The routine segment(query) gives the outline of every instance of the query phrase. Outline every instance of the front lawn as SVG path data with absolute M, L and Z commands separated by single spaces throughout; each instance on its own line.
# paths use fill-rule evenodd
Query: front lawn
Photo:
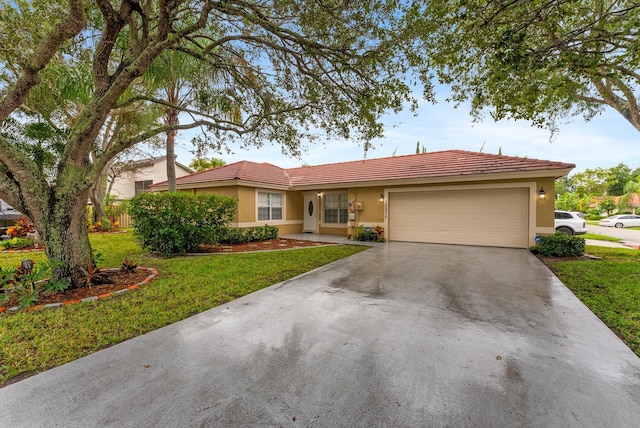
M 359 246 L 331 246 L 272 252 L 199 256 L 162 259 L 145 255 L 135 242 L 131 233 L 107 235 L 91 235 L 92 246 L 103 255 L 98 267 L 118 267 L 124 258 L 134 259 L 139 265 L 157 268 L 160 276 L 150 284 L 118 297 L 112 297 L 95 302 L 70 305 L 56 309 L 45 309 L 0 315 L 0 387 L 13 378 L 20 378 L 61 365 L 96 351 L 178 321 L 198 313 L 366 249 Z M 21 260 L 29 258 L 39 261 L 44 259 L 43 253 L 28 253 L 0 254 L 0 267 L 17 266 Z
M 640 254 L 639 250 L 587 246 L 587 253 L 601 258 L 601 260 L 577 261 L 548 261 L 548 263 L 563 283 L 583 302 L 640 357 Z

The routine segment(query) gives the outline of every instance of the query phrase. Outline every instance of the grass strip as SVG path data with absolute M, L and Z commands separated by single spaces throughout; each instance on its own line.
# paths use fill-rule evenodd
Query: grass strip
M 580 237 L 586 239 L 598 240 L 612 242 L 619 242 L 622 240 L 621 239 L 613 237 L 603 235 L 588 233 L 583 235 L 577 235 Z
M 562 282 L 596 315 L 629 346 L 631 350 L 640 356 L 640 254 L 639 250 L 587 246 L 587 253 L 601 258 L 600 260 L 582 261 L 548 261 L 551 267 Z
M 271 252 L 183 257 L 165 259 L 152 257 L 143 253 L 130 234 L 108 235 L 91 235 L 92 246 L 104 257 L 98 267 L 118 267 L 124 258 L 134 259 L 139 265 L 157 268 L 159 275 L 151 284 L 119 296 L 99 301 L 65 306 L 55 309 L 23 311 L 13 314 L 0 314 L 0 387 L 13 378 L 17 379 L 58 366 L 128 339 L 141 335 L 261 289 L 366 249 L 360 246 L 330 246 Z M 45 260 L 43 253 L 29 253 L 27 258 L 24 254 L 0 254 L 1 267 L 17 266 L 23 259 Z

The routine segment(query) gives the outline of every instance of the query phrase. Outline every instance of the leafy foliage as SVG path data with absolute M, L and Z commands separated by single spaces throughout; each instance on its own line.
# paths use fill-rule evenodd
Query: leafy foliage
M 207 159 L 203 157 L 200 157 L 193 159 L 189 166 L 193 169 L 197 171 L 201 171 L 226 165 L 226 162 L 222 159 L 215 158 Z
M 20 249 L 32 247 L 34 244 L 34 238 L 16 237 L 11 239 L 2 241 L 0 243 L 0 247 L 3 250 Z
M 534 247 L 534 251 L 546 257 L 575 257 L 584 255 L 585 249 L 585 240 L 579 237 L 566 235 L 557 231 L 555 235 L 543 236 L 539 236 L 539 243 Z
M 612 197 L 606 197 L 598 204 L 599 211 L 605 211 L 607 215 L 608 216 L 612 215 L 613 212 L 617 209 L 617 205 Z
M 353 240 L 358 241 L 366 241 L 383 242 L 385 241 L 384 234 L 384 227 L 379 225 L 378 225 L 373 228 L 366 227 L 362 225 L 359 225 L 354 228 Z
M 632 172 L 630 168 L 623 163 L 621 163 L 615 167 L 609 168 L 610 182 L 609 188 L 607 190 L 607 194 L 613 196 L 619 196 L 624 194 L 625 192 L 624 188 L 626 184 L 633 179 Z
M 237 206 L 236 200 L 224 196 L 209 194 L 193 194 L 181 192 L 151 193 L 141 193 L 130 201 L 130 212 L 134 225 L 134 234 L 144 249 L 167 256 L 196 251 L 200 244 L 212 242 L 220 233 L 221 228 L 228 226 L 236 212 Z
M 137 263 L 133 260 L 129 258 L 125 258 L 121 264 L 120 272 L 125 273 L 132 273 L 136 271 L 137 267 Z
M 30 306 L 37 300 L 40 293 L 58 292 L 66 289 L 71 285 L 67 281 L 52 279 L 48 278 L 53 268 L 60 264 L 60 262 L 48 261 L 39 264 L 29 261 L 30 268 L 25 268 L 25 262 L 12 271 L 4 270 L 0 269 L 0 290 L 4 291 L 0 296 L 0 302 L 4 301 L 12 295 L 18 296 L 19 308 L 24 308 Z
M 640 20 L 640 4 L 632 0 L 593 1 L 589 0 L 554 1 L 538 0 L 465 0 L 452 2 L 448 0 L 427 0 L 418 4 L 413 26 L 423 40 L 423 48 L 429 57 L 431 67 L 424 71 L 427 78 L 433 73 L 453 89 L 452 100 L 456 102 L 470 100 L 473 114 L 481 118 L 486 107 L 494 119 L 511 118 L 532 120 L 535 125 L 555 130 L 559 120 L 565 117 L 583 114 L 588 120 L 604 107 L 613 108 L 640 132 L 640 113 L 637 102 L 640 77 L 637 71 L 640 60 L 640 51 L 637 47 L 637 24 Z
M 371 140 L 382 135 L 381 115 L 389 111 L 399 111 L 407 103 L 414 109 L 417 105 L 407 79 L 409 64 L 420 64 L 420 55 L 413 55 L 412 31 L 403 17 L 412 10 L 406 3 L 365 0 L 326 3 L 313 0 L 195 2 L 182 0 L 167 2 L 148 0 L 124 2 L 73 0 L 39 2 L 0 0 L 0 27 L 11 31 L 0 31 L 0 61 L 0 197 L 32 219 L 41 235 L 47 257 L 64 262 L 52 274 L 74 280 L 77 269 L 94 263 L 83 213 L 86 202 L 120 153 L 160 135 L 194 128 L 205 132 L 194 141 L 202 148 L 224 149 L 234 144 L 261 146 L 266 140 L 282 146 L 283 152 L 296 155 L 321 134 L 350 140 L 368 149 Z M 158 89 L 170 80 L 189 79 L 178 98 L 162 97 Z M 187 120 L 185 124 L 161 119 L 168 112 Z M 178 72 L 167 81 L 160 73 Z M 187 61 L 174 68 L 176 59 Z
M 278 228 L 276 227 L 266 225 L 262 227 L 238 228 L 222 228 L 216 236 L 214 241 L 219 244 L 239 244 L 258 241 L 263 241 L 278 238 Z

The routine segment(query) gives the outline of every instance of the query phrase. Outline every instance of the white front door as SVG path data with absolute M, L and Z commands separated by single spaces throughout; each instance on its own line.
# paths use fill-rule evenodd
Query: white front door
M 303 232 L 310 232 L 317 233 L 318 217 L 318 212 L 319 208 L 318 203 L 318 197 L 314 194 L 304 194 L 304 205 L 303 209 L 304 215 L 304 223 Z

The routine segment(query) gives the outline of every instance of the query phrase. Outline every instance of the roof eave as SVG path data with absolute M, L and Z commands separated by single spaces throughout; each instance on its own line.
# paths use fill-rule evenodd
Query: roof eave
M 177 190 L 184 190 L 221 187 L 234 186 L 239 186 L 261 188 L 279 190 L 290 190 L 290 187 L 286 185 L 270 184 L 262 182 L 257 182 L 245 180 L 233 179 L 235 180 L 210 181 L 206 181 L 193 183 L 177 184 Z M 158 185 L 154 185 L 152 191 L 164 191 L 168 190 L 168 185 L 164 184 L 160 184 Z
M 325 189 L 343 188 L 364 187 L 379 187 L 405 185 L 425 184 L 458 183 L 473 181 L 504 180 L 512 180 L 551 177 L 558 178 L 567 175 L 574 167 L 563 169 L 544 170 L 530 171 L 519 171 L 503 173 L 475 174 L 470 174 L 452 175 L 433 177 L 425 177 L 405 179 L 358 181 L 327 183 L 325 184 L 321 183 L 306 185 L 292 185 L 292 190 L 312 190 L 320 188 Z

